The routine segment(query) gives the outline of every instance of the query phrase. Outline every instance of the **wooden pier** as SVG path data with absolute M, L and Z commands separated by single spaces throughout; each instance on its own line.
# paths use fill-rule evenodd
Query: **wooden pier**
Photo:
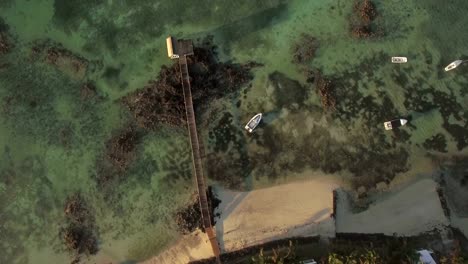
M 221 264 L 220 257 L 220 249 L 217 240 L 215 230 L 211 222 L 211 209 L 208 202 L 207 191 L 203 170 L 202 161 L 202 151 L 200 147 L 197 130 L 192 98 L 190 80 L 187 62 L 187 56 L 193 54 L 192 42 L 188 40 L 179 40 L 175 43 L 171 43 L 171 49 L 170 53 L 168 44 L 168 56 L 174 59 L 178 59 L 180 70 L 180 74 L 183 90 L 189 136 L 191 145 L 194 177 L 196 182 L 198 192 L 203 226 L 211 245 L 215 257 L 218 264 Z M 173 47 L 176 46 L 178 52 L 174 52 Z

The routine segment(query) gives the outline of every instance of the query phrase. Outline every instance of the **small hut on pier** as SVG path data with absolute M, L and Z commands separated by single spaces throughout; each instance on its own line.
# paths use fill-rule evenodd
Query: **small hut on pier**
M 177 39 L 171 36 L 168 36 L 166 40 L 167 47 L 168 57 L 172 59 L 176 59 L 182 56 L 194 55 L 193 49 L 193 45 L 191 40 Z

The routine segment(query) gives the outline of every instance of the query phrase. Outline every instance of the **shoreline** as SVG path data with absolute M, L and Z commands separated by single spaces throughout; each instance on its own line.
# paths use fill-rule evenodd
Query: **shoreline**
M 271 251 L 287 247 L 292 243 L 297 251 L 297 256 L 305 259 L 309 259 L 312 257 L 318 260 L 320 256 L 318 255 L 326 255 L 330 250 L 329 245 L 334 243 L 339 245 L 352 243 L 370 247 L 376 244 L 392 242 L 403 243 L 410 243 L 414 246 L 422 247 L 426 246 L 426 238 L 438 239 L 437 234 L 429 232 L 420 235 L 399 237 L 391 236 L 380 233 L 370 234 L 344 233 L 337 233 L 335 238 L 330 238 L 324 239 L 320 236 L 308 237 L 294 237 L 277 240 L 266 243 L 253 246 L 231 252 L 224 253 L 220 256 L 222 261 L 226 261 L 226 263 L 241 264 L 248 258 L 258 255 L 261 249 L 263 249 L 264 254 L 269 254 Z M 213 258 L 208 258 L 189 262 L 189 264 L 215 264 L 215 259 Z
M 295 182 L 246 192 L 237 192 L 216 188 L 217 197 L 222 201 L 215 212 L 220 213 L 220 217 L 216 219 L 216 233 L 221 247 L 225 252 L 234 251 L 242 248 L 264 243 L 283 238 L 299 236 L 313 236 L 317 235 L 333 237 L 335 232 L 335 223 L 332 217 L 333 211 L 333 190 L 339 187 L 337 180 L 332 177 L 319 176 L 308 180 Z
M 219 187 L 214 188 L 217 198 L 222 201 L 214 212 L 222 214 L 215 218 L 215 227 L 218 241 L 223 252 L 232 252 L 241 249 L 292 237 L 334 236 L 335 226 L 333 216 L 333 190 L 339 186 L 337 179 L 332 177 L 318 176 L 311 179 L 245 192 L 237 192 L 223 189 Z M 147 264 L 158 263 L 185 263 L 213 256 L 209 243 L 202 232 L 198 230 L 181 239 L 173 246 L 164 251 L 159 255 L 143 262 Z M 264 221 L 258 221 L 260 216 Z M 295 195 L 286 195 L 294 192 Z
M 215 219 L 217 236 L 223 255 L 241 257 L 252 253 L 254 249 L 280 244 L 285 241 L 293 240 L 306 241 L 317 239 L 335 239 L 345 236 L 355 236 L 359 237 L 374 236 L 392 237 L 396 234 L 400 237 L 418 237 L 435 230 L 448 230 L 451 221 L 445 216 L 436 188 L 438 185 L 433 179 L 421 178 L 410 181 L 403 187 L 381 193 L 364 211 L 357 213 L 352 210 L 348 200 L 343 199 L 342 188 L 335 177 L 318 176 L 309 179 L 247 192 L 236 192 L 216 187 L 215 191 L 221 203 L 215 211 L 222 215 Z M 205 263 L 197 261 L 206 260 L 213 256 L 208 241 L 199 235 L 201 231 L 197 231 L 180 239 L 176 244 L 160 254 L 142 263 L 150 264 L 155 263 Z M 395 217 L 395 211 L 403 210 L 408 212 L 400 217 Z M 429 208 L 432 213 L 427 215 L 423 212 Z

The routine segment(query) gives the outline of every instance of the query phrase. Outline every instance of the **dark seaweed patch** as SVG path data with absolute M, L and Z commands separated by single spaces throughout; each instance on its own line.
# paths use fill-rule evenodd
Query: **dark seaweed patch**
M 383 35 L 381 27 L 378 27 L 374 21 L 378 14 L 376 6 L 372 1 L 368 0 L 354 0 L 353 10 L 352 14 L 348 16 L 348 21 L 350 28 L 351 35 L 356 38 L 369 38 Z
M 0 30 L 0 56 L 4 55 L 8 53 L 12 50 L 13 46 L 12 41 L 8 33 Z
M 337 110 L 334 116 L 345 123 L 350 123 L 352 119 L 359 117 L 364 118 L 369 127 L 374 126 L 385 121 L 399 116 L 399 114 L 396 110 L 392 102 L 386 92 L 379 92 L 379 99 L 369 95 L 365 96 L 358 90 L 357 85 L 351 86 L 344 86 L 339 80 L 337 83 L 338 88 L 336 89 L 338 94 L 337 97 L 339 101 L 336 108 Z M 340 79 L 346 79 L 346 77 L 340 77 Z
M 378 90 L 378 96 L 364 95 L 358 88 L 362 84 L 360 80 L 363 75 L 373 79 L 373 68 L 368 66 L 381 63 L 388 57 L 382 53 L 369 60 L 363 62 L 358 71 L 348 71 L 336 76 L 326 77 L 333 80 L 336 91 L 336 110 L 330 116 L 339 121 L 347 127 L 352 128 L 357 120 L 362 120 L 364 124 L 362 130 L 358 135 L 350 134 L 346 142 L 339 142 L 332 137 L 326 128 L 316 125 L 308 134 L 298 138 L 271 126 L 267 126 L 261 130 L 259 138 L 255 142 L 263 149 L 257 153 L 250 153 L 250 160 L 258 175 L 265 175 L 271 178 L 281 177 L 286 172 L 300 172 L 307 168 L 320 169 L 328 173 L 332 173 L 343 170 L 347 170 L 357 176 L 353 179 L 356 185 L 363 185 L 370 187 L 381 181 L 391 182 L 395 175 L 408 169 L 407 162 L 409 155 L 404 146 L 410 138 L 410 134 L 404 129 L 387 132 L 383 129 L 383 122 L 393 118 L 406 116 L 397 111 L 388 94 L 383 90 Z M 388 141 L 387 133 L 392 133 L 393 137 Z M 402 81 L 408 77 L 401 75 Z M 376 82 L 385 83 L 380 78 Z M 310 107 L 309 111 L 318 111 Z M 306 115 L 313 115 L 313 112 Z
M 425 84 L 424 80 L 417 79 L 415 85 L 407 84 L 412 85 L 405 90 L 405 99 L 404 103 L 405 107 L 414 111 L 423 113 L 434 109 L 438 109 L 442 115 L 444 128 L 457 142 L 457 148 L 460 150 L 468 146 L 468 125 L 466 122 L 466 116 L 464 115 L 463 108 L 456 100 L 456 95 L 452 92 L 448 93 L 437 90 L 433 87 L 422 86 L 421 88 L 419 84 Z M 451 117 L 460 122 L 464 122 L 464 125 L 452 124 L 449 121 Z M 404 79 L 408 79 L 405 73 L 401 72 L 398 76 L 405 76 Z
M 98 251 L 98 239 L 97 228 L 96 226 L 94 212 L 88 203 L 81 194 L 77 193 L 69 196 L 66 201 L 64 210 L 66 225 L 60 229 L 60 235 L 62 238 L 66 247 L 73 255 L 73 259 L 72 263 L 79 263 L 82 254 L 87 255 L 95 255 Z
M 456 124 L 451 124 L 447 122 L 444 121 L 443 127 L 455 138 L 457 142 L 457 146 L 458 150 L 462 150 L 464 148 L 468 146 L 468 129 L 467 125 L 463 126 Z
M 203 230 L 204 228 L 201 220 L 202 217 L 200 209 L 199 198 L 198 194 L 193 194 L 190 201 L 186 205 L 186 206 L 180 209 L 175 213 L 173 217 L 176 223 L 179 230 L 182 234 L 188 234 L 194 231 L 198 228 Z M 221 202 L 222 201 L 218 199 L 211 186 L 209 186 L 207 192 L 207 196 L 210 210 L 211 210 L 210 214 L 211 218 L 210 220 L 213 225 L 215 224 L 214 217 L 214 210 L 218 207 Z
M 107 66 L 102 76 L 107 79 L 117 79 L 119 77 L 121 70 L 121 68 L 118 68 L 109 66 L 108 68 Z
M 199 229 L 203 229 L 202 219 L 199 202 L 199 198 L 197 194 L 193 194 L 188 204 L 184 207 L 180 209 L 175 213 L 173 217 L 177 226 L 179 231 L 183 234 L 188 234 L 194 231 L 199 228 Z
M 424 148 L 429 150 L 433 150 L 441 152 L 447 152 L 447 144 L 446 139 L 444 135 L 440 133 L 438 133 L 430 138 L 426 139 L 423 145 Z
M 209 178 L 220 181 L 228 187 L 238 189 L 244 187 L 243 184 L 244 179 L 249 175 L 253 167 L 250 162 L 245 143 L 245 136 L 231 113 L 226 112 L 217 122 L 215 126 L 210 130 L 209 135 L 210 148 L 205 164 Z
M 221 62 L 218 60 L 216 47 L 213 43 L 212 37 L 207 37 L 201 40 L 198 40 L 194 48 L 194 55 L 188 58 L 188 67 L 191 78 L 192 95 L 195 112 L 200 113 L 207 104 L 211 100 L 230 95 L 239 90 L 253 79 L 253 75 L 250 69 L 261 65 L 253 62 L 245 64 L 240 64 L 229 62 Z M 155 129 L 163 125 L 182 126 L 185 122 L 185 106 L 179 74 L 180 69 L 178 64 L 174 63 L 169 67 L 162 67 L 162 68 L 156 81 L 152 81 L 142 89 L 135 92 L 124 97 L 122 101 L 132 113 L 138 124 L 146 129 Z
M 238 133 L 237 129 L 232 125 L 233 117 L 231 113 L 224 113 L 222 117 L 219 120 L 216 127 L 211 131 L 210 130 L 209 135 L 210 141 L 214 142 L 213 147 L 214 152 L 225 152 L 228 150 L 230 143 L 235 140 Z
M 143 135 L 141 131 L 139 131 L 131 124 L 126 127 L 114 133 L 112 137 L 106 142 L 102 157 L 97 159 L 97 168 L 96 179 L 97 185 L 100 190 L 105 190 L 117 183 L 122 181 L 125 174 L 135 160 L 138 152 L 137 147 L 140 142 Z
M 273 178 L 279 177 L 286 172 L 300 172 L 307 168 L 320 169 L 327 173 L 332 173 L 346 169 L 353 173 L 356 177 L 354 180 L 362 185 L 371 186 L 378 182 L 383 181 L 389 182 L 396 174 L 407 170 L 407 160 L 409 155 L 405 149 L 401 147 L 393 147 L 386 143 L 384 139 L 378 136 L 374 138 L 371 134 L 364 136 L 351 138 L 348 142 L 344 144 L 333 139 L 326 128 L 315 126 L 311 132 L 299 140 L 292 139 L 288 134 L 269 127 L 264 129 L 263 138 L 259 143 L 266 151 L 251 154 L 251 162 L 260 174 Z M 370 146 L 364 142 L 371 140 Z
M 9 31 L 9 27 L 7 23 L 6 25 L 6 23 L 2 17 L 0 17 L 0 32 L 4 32 Z M 4 1 L 6 0 L 1 0 Z
M 322 106 L 325 110 L 335 110 L 336 108 L 337 98 L 334 83 L 326 78 L 318 71 L 314 74 L 314 82 L 317 94 L 319 95 L 321 100 Z
M 317 39 L 314 37 L 308 34 L 302 34 L 297 41 L 292 47 L 293 61 L 293 63 L 300 64 L 306 64 L 312 61 L 316 55 L 316 52 L 319 47 L 319 43 Z

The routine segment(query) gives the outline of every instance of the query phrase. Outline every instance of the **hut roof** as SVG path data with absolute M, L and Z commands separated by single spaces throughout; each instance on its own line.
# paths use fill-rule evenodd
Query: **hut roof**
M 193 45 L 191 40 L 187 40 L 181 39 L 177 40 L 176 38 L 170 36 L 166 38 L 168 57 L 172 59 L 177 58 L 181 57 L 179 56 L 184 56 L 193 55 Z

